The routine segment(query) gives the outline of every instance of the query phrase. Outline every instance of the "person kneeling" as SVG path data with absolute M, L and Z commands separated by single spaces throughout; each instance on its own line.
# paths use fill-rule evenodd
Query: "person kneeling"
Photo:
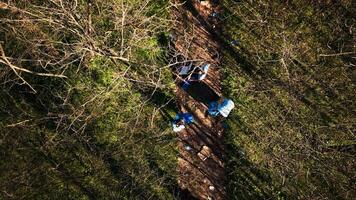
M 225 117 L 226 118 L 230 113 L 235 106 L 233 101 L 229 99 L 222 98 L 217 101 L 214 101 L 209 104 L 208 110 L 208 114 L 214 117 L 221 116 Z
M 188 113 L 178 113 L 175 117 L 174 121 L 172 123 L 172 127 L 174 132 L 178 132 L 184 129 L 185 128 L 185 124 L 190 124 L 194 122 L 194 118 L 192 114 Z

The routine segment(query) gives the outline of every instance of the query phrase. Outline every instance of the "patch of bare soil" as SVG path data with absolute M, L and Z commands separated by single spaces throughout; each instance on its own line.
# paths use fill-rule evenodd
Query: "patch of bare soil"
M 223 130 L 221 124 L 218 120 L 207 115 L 207 106 L 210 101 L 218 99 L 221 95 L 221 90 L 219 66 L 219 56 L 220 46 L 211 33 L 219 30 L 219 25 L 217 20 L 213 13 L 219 13 L 219 5 L 212 3 L 218 1 L 204 1 L 194 0 L 185 2 L 184 5 L 180 0 L 176 0 L 176 5 L 173 10 L 173 14 L 176 19 L 175 29 L 173 30 L 174 36 L 174 48 L 177 53 L 186 60 L 193 60 L 199 63 L 210 63 L 211 65 L 207 76 L 203 81 L 193 84 L 188 90 L 184 90 L 180 87 L 181 81 L 177 76 L 177 88 L 176 93 L 178 105 L 181 112 L 189 112 L 193 114 L 195 119 L 194 124 L 189 125 L 182 131 L 178 133 L 179 141 L 178 143 L 180 156 L 178 160 L 179 179 L 178 182 L 182 190 L 188 190 L 196 199 L 212 199 L 217 200 L 224 199 L 226 191 L 225 185 L 226 179 L 224 164 L 225 155 L 222 140 L 222 136 Z M 179 65 L 172 69 L 176 75 Z M 192 149 L 188 151 L 184 148 L 188 144 Z M 210 27 L 207 31 L 207 26 Z

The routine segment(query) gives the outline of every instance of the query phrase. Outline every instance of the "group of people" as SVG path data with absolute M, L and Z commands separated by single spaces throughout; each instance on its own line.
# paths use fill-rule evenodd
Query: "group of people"
M 192 62 L 188 64 L 180 67 L 177 72 L 178 76 L 181 81 L 180 87 L 184 90 L 188 91 L 191 86 L 204 80 L 208 75 L 209 69 L 211 65 L 208 63 L 204 63 L 200 65 L 195 66 Z M 220 97 L 217 101 L 208 102 L 208 107 L 207 114 L 220 119 L 228 117 L 230 113 L 235 106 L 233 101 L 224 97 Z M 174 132 L 179 132 L 185 129 L 187 125 L 194 123 L 194 116 L 188 112 L 178 113 L 172 122 L 172 127 Z M 191 153 L 197 152 L 197 156 L 203 161 L 205 161 L 209 158 L 214 157 L 213 151 L 206 145 L 204 145 L 197 151 L 187 143 L 184 143 L 183 146 L 185 150 Z M 200 0 L 200 3 L 204 6 L 209 7 L 210 3 L 217 5 L 220 2 L 217 0 Z M 205 178 L 203 183 L 209 183 L 208 188 L 212 193 L 216 190 L 214 185 Z M 219 13 L 213 11 L 210 17 L 215 18 L 215 19 L 219 18 Z M 205 197 L 209 200 L 214 199 L 209 195 Z M 216 28 L 214 24 L 212 24 L 212 28 Z M 233 45 L 239 45 L 236 41 Z M 199 91 L 199 93 L 203 93 L 207 91 Z
M 195 66 L 191 63 L 185 66 L 181 66 L 178 74 L 181 78 L 182 82 L 181 87 L 186 91 L 190 86 L 196 82 L 203 81 L 207 76 L 211 64 L 205 63 L 199 66 Z M 209 103 L 207 112 L 210 116 L 215 117 L 224 117 L 226 118 L 234 107 L 235 106 L 233 101 L 226 98 L 222 97 L 217 101 L 213 101 Z M 178 113 L 175 117 L 172 123 L 172 127 L 174 132 L 178 132 L 184 130 L 185 126 L 194 122 L 194 118 L 192 114 L 187 112 L 188 113 Z
M 210 64 L 203 64 L 199 66 L 195 66 L 192 64 L 180 67 L 179 73 L 178 73 L 181 78 L 182 82 L 181 86 L 185 91 L 193 84 L 197 82 L 202 81 L 206 78 L 209 70 Z M 215 117 L 227 117 L 235 106 L 233 101 L 224 97 L 220 97 L 218 101 L 213 101 L 209 103 L 207 112 L 210 116 Z M 182 131 L 185 127 L 187 125 L 194 123 L 194 118 L 192 114 L 188 112 L 184 113 L 177 113 L 172 123 L 172 127 L 174 132 L 178 132 Z M 208 146 L 204 145 L 201 149 L 196 155 L 203 161 L 212 156 L 212 151 Z M 185 143 L 183 146 L 186 151 L 191 152 L 194 150 L 189 144 Z M 215 185 L 209 185 L 208 188 L 211 192 L 215 191 Z M 206 197 L 209 200 L 213 199 L 209 196 Z

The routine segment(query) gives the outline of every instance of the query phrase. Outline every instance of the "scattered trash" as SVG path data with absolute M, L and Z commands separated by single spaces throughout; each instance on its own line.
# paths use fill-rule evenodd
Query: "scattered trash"
M 218 134 L 219 137 L 221 137 L 223 133 L 223 130 L 219 130 L 217 134 Z
M 184 62 L 184 66 L 180 66 L 176 72 L 180 79 L 180 85 L 183 90 L 187 90 L 195 83 L 192 81 L 200 81 L 204 80 L 207 76 L 210 64 L 205 63 L 200 66 L 193 65 L 193 63 Z M 215 155 L 211 148 L 203 144 L 201 148 L 194 146 L 190 146 L 190 144 L 184 142 L 183 145 L 184 150 L 188 152 L 192 155 L 196 155 L 203 161 L 208 162 L 218 162 L 221 167 L 225 164 L 218 159 L 217 161 L 216 160 L 218 156 Z M 234 103 L 231 99 L 222 98 L 218 101 L 214 101 L 209 104 L 209 109 L 207 113 L 213 116 L 220 116 L 227 117 L 231 111 L 234 107 Z M 204 178 L 203 182 L 204 182 L 203 186 L 205 190 L 208 189 L 208 194 L 203 195 L 203 199 L 204 198 L 211 200 L 215 199 L 216 192 L 218 192 L 212 182 L 208 178 Z M 180 113 L 175 117 L 175 121 L 181 123 L 183 126 L 190 123 L 194 122 L 193 116 L 189 113 Z M 208 15 L 211 20 L 211 30 L 221 27 L 215 22 L 219 21 L 221 13 L 217 12 L 220 10 L 213 11 L 214 7 L 212 12 Z M 220 3 L 220 0 L 200 0 L 201 5 L 205 9 Z M 217 59 L 220 57 L 219 52 L 214 49 L 213 48 L 213 52 L 208 52 L 212 55 L 213 59 Z M 240 43 L 238 40 L 234 40 L 230 42 L 232 46 L 236 46 Z M 169 37 L 171 41 L 175 41 L 175 36 L 170 33 Z M 221 136 L 223 132 L 223 129 L 220 129 L 218 133 Z M 222 127 L 225 128 L 228 126 L 226 124 L 222 124 Z M 176 131 L 177 130 L 181 131 L 177 127 Z M 209 77 L 213 74 L 209 74 Z M 214 50 L 217 52 L 215 54 Z
M 243 150 L 239 150 L 239 154 L 242 156 L 245 156 L 245 152 Z
M 214 12 L 210 15 L 214 18 L 216 18 L 220 15 L 216 12 Z
M 168 37 L 171 42 L 177 41 L 176 40 L 176 36 L 172 34 L 169 34 Z
M 229 43 L 233 46 L 236 46 L 240 44 L 240 41 L 238 40 L 234 40 Z
M 200 4 L 204 6 L 210 6 L 210 4 L 208 0 L 200 0 Z
M 178 132 L 182 131 L 185 127 L 184 122 L 183 124 L 182 120 L 180 120 L 172 123 L 172 127 L 174 132 Z
M 184 149 L 188 151 L 191 151 L 192 149 L 192 147 L 187 144 L 184 144 Z
M 211 157 L 212 153 L 212 151 L 208 146 L 204 145 L 200 151 L 200 152 L 197 153 L 198 157 L 203 161 L 204 161 L 208 158 Z

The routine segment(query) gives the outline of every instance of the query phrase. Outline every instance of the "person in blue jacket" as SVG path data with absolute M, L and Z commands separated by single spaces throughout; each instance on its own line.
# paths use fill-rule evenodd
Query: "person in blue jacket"
M 178 113 L 175 117 L 172 123 L 172 127 L 174 132 L 178 132 L 184 129 L 185 128 L 185 124 L 190 124 L 194 122 L 194 118 L 192 114 L 188 113 Z
M 208 110 L 209 115 L 215 117 L 220 115 L 226 118 L 234 107 L 235 107 L 234 103 L 232 100 L 224 98 L 219 99 L 221 100 L 211 102 L 209 105 Z

